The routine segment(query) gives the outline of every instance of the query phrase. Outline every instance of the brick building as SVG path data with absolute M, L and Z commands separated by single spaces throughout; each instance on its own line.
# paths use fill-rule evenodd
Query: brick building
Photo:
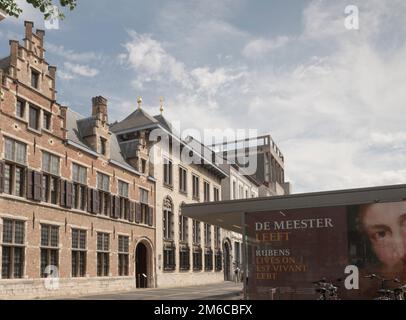
M 10 56 L 0 60 L 0 82 L 1 86 L 0 121 L 0 297 L 23 296 L 27 298 L 47 295 L 97 292 L 101 290 L 111 290 L 155 286 L 155 179 L 145 162 L 148 158 L 148 150 L 140 147 L 133 159 L 124 158 L 115 134 L 109 130 L 107 100 L 102 97 L 92 98 L 91 117 L 83 117 L 56 102 L 56 68 L 45 61 L 44 30 L 33 31 L 33 22 L 26 22 L 24 44 L 10 40 Z M 46 275 L 59 273 L 59 288 L 47 286 Z

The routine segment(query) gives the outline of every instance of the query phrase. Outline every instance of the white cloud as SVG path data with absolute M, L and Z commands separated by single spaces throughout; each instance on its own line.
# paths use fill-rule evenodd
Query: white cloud
M 65 62 L 64 65 L 65 68 L 69 73 L 74 74 L 85 77 L 95 77 L 99 72 L 99 70 L 92 68 L 86 65 L 70 63 L 71 62 Z
M 119 60 L 121 61 L 126 57 L 129 64 L 133 68 L 139 73 L 138 79 L 138 83 L 142 83 L 144 80 L 149 81 L 154 81 L 163 79 L 177 82 L 185 87 L 189 87 L 189 80 L 184 64 L 177 61 L 174 57 L 167 53 L 161 44 L 149 35 L 140 34 L 134 31 L 130 31 L 132 41 L 126 43 L 125 46 L 127 53 L 125 57 L 123 54 L 119 55 Z
M 46 45 L 45 46 L 48 52 L 59 56 L 67 60 L 75 62 L 82 62 L 99 61 L 103 58 L 102 55 L 94 52 L 77 52 L 73 50 L 69 49 L 67 49 L 63 46 L 56 45 L 51 43 L 46 43 Z
M 244 48 L 242 53 L 245 57 L 250 58 L 260 58 L 265 56 L 271 53 L 276 50 L 285 46 L 289 43 L 290 39 L 286 36 L 279 36 L 274 39 L 269 40 L 262 38 L 251 40 Z
M 283 35 L 268 39 L 247 34 L 224 22 L 222 30 L 247 44 L 238 49 L 247 58 L 266 58 L 268 54 L 287 46 L 299 57 L 293 60 L 280 60 L 276 66 L 264 59 L 257 65 L 249 59 L 244 59 L 244 64 L 234 58 L 221 66 L 193 63 L 188 64 L 176 58 L 174 46 L 144 34 L 136 34 L 126 46 L 126 56 L 120 55 L 137 72 L 132 82 L 140 88 L 157 91 L 166 90 L 166 117 L 182 121 L 185 126 L 204 128 L 254 128 L 271 133 L 286 159 L 286 175 L 293 183 L 293 189 L 297 192 L 347 188 L 406 182 L 406 129 L 404 125 L 404 110 L 406 74 L 406 40 L 401 35 L 405 30 L 406 10 L 398 10 L 406 6 L 397 0 L 390 3 L 373 0 L 360 3 L 361 31 L 347 31 L 344 26 L 344 16 L 345 1 L 332 2 L 315 0 L 309 4 L 303 13 L 303 30 L 301 34 L 287 38 Z M 191 44 L 201 41 L 206 46 L 216 33 L 203 34 L 203 18 L 196 12 L 197 22 L 182 25 Z M 220 60 L 218 54 L 225 56 L 230 53 L 216 50 L 213 56 Z M 219 15 L 212 24 L 222 26 Z M 220 36 L 215 40 L 221 42 L 224 38 Z M 396 36 L 388 32 L 396 30 Z M 392 40 L 391 45 L 387 45 L 388 40 Z

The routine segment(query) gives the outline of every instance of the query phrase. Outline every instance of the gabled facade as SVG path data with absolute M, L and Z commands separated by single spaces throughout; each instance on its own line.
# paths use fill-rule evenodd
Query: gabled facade
M 181 204 L 221 200 L 221 181 L 228 175 L 213 162 L 189 146 L 173 131 L 170 123 L 163 115 L 151 116 L 141 106 L 123 121 L 111 125 L 111 129 L 117 136 L 122 150 L 131 154 L 134 147 L 145 141 L 150 149 L 156 181 L 156 233 L 157 281 L 158 287 L 170 287 L 213 283 L 223 281 L 223 231 L 219 228 L 183 217 L 181 213 Z M 190 156 L 194 163 L 187 162 L 180 156 L 181 152 Z
M 102 290 L 116 290 L 155 286 L 155 180 L 149 170 L 142 170 L 122 153 L 116 136 L 110 129 L 108 122 L 108 101 L 100 96 L 92 98 L 91 116 L 84 117 L 59 104 L 56 97 L 56 67 L 47 64 L 44 53 L 44 30 L 34 30 L 33 22 L 26 22 L 24 44 L 10 40 L 10 55 L 0 60 L 0 82 L 1 86 L 0 121 L 0 297 L 23 296 L 27 298 L 50 295 L 98 292 Z M 48 288 L 45 279 L 52 271 L 59 276 L 58 288 Z M 143 148 L 141 139 L 140 145 L 133 158 L 147 159 L 147 150 Z

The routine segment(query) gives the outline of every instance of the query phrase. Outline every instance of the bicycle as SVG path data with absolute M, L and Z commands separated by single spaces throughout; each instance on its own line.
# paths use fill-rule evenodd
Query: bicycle
M 329 282 L 326 278 L 321 278 L 323 279 L 313 282 L 314 283 L 312 284 L 316 286 L 315 290 L 319 295 L 318 299 L 316 300 L 340 300 L 338 292 L 339 285 L 334 285 L 333 282 Z M 341 281 L 341 279 L 337 279 L 336 281 Z
M 380 281 L 381 282 L 380 287 L 380 289 L 376 292 L 380 295 L 372 300 L 405 300 L 406 290 L 406 285 L 402 286 L 392 289 L 387 289 L 385 284 L 389 282 L 400 283 L 400 280 L 396 278 L 392 279 L 386 279 L 378 275 L 374 274 L 373 274 L 368 275 L 363 277 L 373 280 L 371 279 L 376 279 Z

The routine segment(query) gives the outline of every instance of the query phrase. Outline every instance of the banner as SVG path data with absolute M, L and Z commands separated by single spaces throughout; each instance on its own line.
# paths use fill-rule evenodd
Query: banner
M 406 281 L 406 202 L 398 202 L 366 204 L 362 205 L 282 210 L 265 212 L 249 213 L 246 217 L 248 244 L 247 256 L 248 260 L 247 291 L 248 299 L 318 299 L 313 282 L 325 278 L 339 288 L 340 299 L 371 299 L 377 297 L 383 282 L 376 278 L 367 278 L 368 275 L 374 274 L 389 280 L 383 284 L 388 288 L 397 288 L 400 284 L 392 280 L 396 278 L 404 285 Z

